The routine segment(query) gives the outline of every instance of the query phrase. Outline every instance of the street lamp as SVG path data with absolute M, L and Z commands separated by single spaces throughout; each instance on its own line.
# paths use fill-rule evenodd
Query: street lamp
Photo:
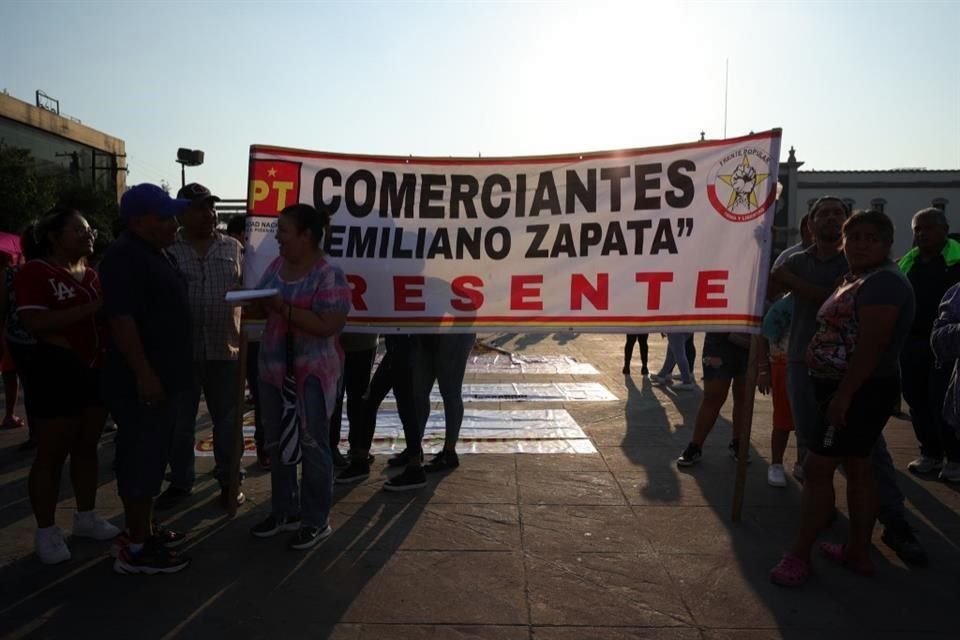
M 181 177 L 182 183 L 181 187 L 185 186 L 185 166 L 199 166 L 203 164 L 204 158 L 204 152 L 201 150 L 195 150 L 184 148 L 179 148 L 177 152 L 177 163 L 181 164 Z

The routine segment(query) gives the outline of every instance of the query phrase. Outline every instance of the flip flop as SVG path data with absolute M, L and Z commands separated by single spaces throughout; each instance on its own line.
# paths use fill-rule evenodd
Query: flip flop
M 848 561 L 846 544 L 823 542 L 819 544 L 819 549 L 822 555 L 833 562 L 842 566 L 852 572 L 864 577 L 872 577 L 876 575 L 876 569 L 872 562 L 868 561 L 867 565 L 857 566 L 852 566 Z
M 809 562 L 789 553 L 785 553 L 779 563 L 771 570 L 770 575 L 771 581 L 776 585 L 792 588 L 800 587 L 808 580 L 811 574 L 811 567 Z

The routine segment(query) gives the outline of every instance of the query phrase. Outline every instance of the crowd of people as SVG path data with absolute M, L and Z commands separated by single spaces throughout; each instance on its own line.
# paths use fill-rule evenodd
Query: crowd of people
M 241 310 L 226 294 L 242 286 L 244 219 L 232 219 L 225 234 L 217 230 L 216 196 L 195 182 L 171 198 L 162 188 L 144 183 L 128 190 L 120 200 L 118 235 L 94 269 L 91 261 L 97 235 L 79 211 L 58 207 L 26 229 L 20 239 L 25 263 L 8 265 L 0 285 L 4 371 L 20 377 L 35 455 L 28 485 L 37 526 L 34 550 L 43 563 L 69 561 L 69 546 L 53 518 L 67 456 L 77 505 L 72 536 L 113 541 L 114 569 L 120 573 L 172 573 L 187 567 L 191 560 L 174 550 L 186 537 L 157 524 L 153 514 L 190 498 L 195 480 L 195 429 L 201 396 L 205 399 L 213 427 L 214 473 L 225 508 L 244 503 L 241 462 L 236 444 L 239 406 L 235 382 L 240 378 Z M 691 440 L 676 463 L 687 468 L 702 460 L 704 444 L 733 391 L 732 456 L 741 455 L 740 439 L 753 395 L 746 375 L 754 353 L 759 391 L 772 394 L 774 412 L 768 483 L 786 487 L 784 458 L 791 431 L 797 439 L 797 460 L 791 471 L 802 485 L 800 521 L 794 541 L 770 576 L 778 585 L 800 586 L 810 575 L 810 557 L 819 536 L 835 516 L 834 474 L 841 465 L 846 475 L 851 528 L 846 543 L 822 542 L 820 553 L 863 576 L 875 572 L 868 550 L 876 518 L 884 525 L 882 539 L 907 562 L 923 563 L 927 556 L 905 517 L 904 500 L 882 432 L 903 393 L 920 446 L 920 456 L 907 467 L 915 474 L 960 482 L 960 385 L 955 364 L 960 351 L 960 243 L 949 237 L 946 217 L 940 209 L 921 209 L 912 220 L 914 247 L 896 263 L 890 258 L 894 229 L 889 217 L 878 211 L 851 211 L 841 199 L 824 195 L 801 222 L 802 241 L 781 254 L 773 266 L 761 340 L 740 333 L 707 333 L 701 358 L 704 386 Z M 310 549 L 329 536 L 333 486 L 368 479 L 378 408 L 392 389 L 407 447 L 387 462 L 400 471 L 384 482 L 384 491 L 418 490 L 427 484 L 427 474 L 458 468 L 457 445 L 464 412 L 461 386 L 476 334 L 386 335 L 384 356 L 374 372 L 379 335 L 342 332 L 350 309 L 350 289 L 342 271 L 325 258 L 322 248 L 330 217 L 306 204 L 294 204 L 279 213 L 276 237 L 280 254 L 264 271 L 256 289 L 277 292 L 253 302 L 247 313 L 265 320 L 261 337 L 252 343 L 245 373 L 255 407 L 257 461 L 271 476 L 271 513 L 250 530 L 259 539 L 290 531 L 289 548 Z M 696 352 L 691 333 L 670 333 L 664 366 L 650 375 L 646 334 L 628 335 L 622 372 L 629 376 L 634 345 L 639 344 L 643 372 L 656 385 L 692 390 Z M 123 531 L 96 513 L 98 477 L 97 444 L 109 413 L 117 425 L 115 471 L 126 522 Z M 426 462 L 422 445 L 435 383 L 443 400 L 445 435 L 443 448 Z M 5 426 L 16 429 L 13 397 L 8 394 Z M 348 420 L 348 452 L 341 452 L 343 406 Z
M 195 479 L 195 432 L 201 396 L 205 399 L 213 429 L 214 472 L 223 506 L 244 503 L 241 462 L 235 442 L 241 407 L 235 390 L 240 373 L 241 309 L 225 295 L 242 286 L 244 219 L 232 219 L 225 234 L 218 231 L 214 194 L 196 182 L 183 187 L 174 199 L 156 185 L 140 184 L 122 196 L 115 239 L 93 269 L 93 249 L 97 235 L 80 212 L 67 208 L 54 209 L 22 233 L 23 264 L 9 264 L 0 286 L 6 371 L 21 381 L 35 455 L 30 474 L 30 498 L 37 524 L 35 552 L 43 563 L 54 564 L 71 559 L 65 536 L 54 520 L 62 472 L 68 455 L 77 509 L 72 536 L 114 541 L 111 551 L 117 573 L 174 573 L 188 566 L 191 559 L 175 550 L 186 536 L 158 525 L 153 512 L 177 506 L 191 496 Z M 475 334 L 399 335 L 387 338 L 387 352 L 373 376 L 378 335 L 341 333 L 350 307 L 350 292 L 342 271 L 325 259 L 321 246 L 329 225 L 328 216 L 302 203 L 285 208 L 278 217 L 279 256 L 264 272 L 258 288 L 278 291 L 249 311 L 265 320 L 262 336 L 252 346 L 246 374 L 254 401 L 258 463 L 271 472 L 271 514 L 250 531 L 261 539 L 290 530 L 289 548 L 310 549 L 328 536 L 333 483 L 353 483 L 369 477 L 377 409 L 392 388 L 409 447 L 388 461 L 403 470 L 384 484 L 389 492 L 423 488 L 428 474 L 458 467 L 456 448 L 463 416 L 462 382 Z M 98 477 L 97 445 L 109 413 L 117 425 L 114 468 L 126 519 L 123 531 L 96 513 Z M 425 465 L 421 443 L 431 408 L 430 392 L 436 381 L 444 403 L 446 434 L 444 448 Z M 349 421 L 349 454 L 340 452 L 343 395 Z M 15 392 L 7 392 L 8 428 L 16 428 Z M 232 477 L 240 477 L 240 490 L 232 491 Z
M 924 564 L 928 557 L 905 516 L 904 499 L 881 431 L 898 410 L 900 395 L 908 404 L 921 455 L 907 466 L 912 474 L 960 483 L 958 435 L 960 428 L 960 385 L 956 364 L 960 349 L 960 242 L 950 237 L 948 221 L 941 208 L 920 209 L 912 218 L 913 248 L 896 262 L 890 258 L 895 232 L 890 218 L 880 211 L 851 211 L 842 199 L 825 195 L 816 201 L 801 222 L 801 242 L 785 250 L 773 264 L 762 331 L 754 349 L 758 390 L 772 395 L 773 417 L 768 484 L 777 487 L 787 486 L 784 458 L 791 431 L 796 436 L 797 458 L 791 473 L 802 484 L 800 522 L 792 545 L 770 574 L 774 583 L 789 587 L 801 586 L 811 574 L 810 556 L 819 536 L 836 518 L 834 474 L 842 466 L 846 477 L 850 528 L 846 543 L 825 541 L 816 546 L 822 555 L 856 573 L 869 576 L 876 572 L 868 551 L 876 519 L 883 525 L 882 540 L 907 563 Z M 732 456 L 739 455 L 745 408 L 753 397 L 746 381 L 751 339 L 743 333 L 707 333 L 703 349 L 703 394 L 691 441 L 676 462 L 686 468 L 701 461 L 704 443 L 733 387 Z M 669 367 L 682 353 L 679 347 L 689 334 L 668 335 L 667 366 L 650 380 L 655 384 L 671 384 Z M 623 373 L 628 374 L 634 342 L 640 342 L 646 371 L 646 335 L 627 337 Z M 681 370 L 681 383 L 673 387 L 684 389 L 692 359 Z

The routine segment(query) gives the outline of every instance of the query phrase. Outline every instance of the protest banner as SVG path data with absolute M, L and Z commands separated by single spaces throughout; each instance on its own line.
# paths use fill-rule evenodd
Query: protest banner
M 780 133 L 779 129 L 738 138 L 661 147 L 534 157 L 474 158 L 390 157 L 319 152 L 255 145 L 250 150 L 245 287 L 253 287 L 277 253 L 275 236 L 278 213 L 289 204 L 308 203 L 331 215 L 331 226 L 324 244 L 328 259 L 344 270 L 353 292 L 348 327 L 353 331 L 405 333 L 467 330 L 528 332 L 756 331 L 761 321 L 771 227 L 776 196 Z

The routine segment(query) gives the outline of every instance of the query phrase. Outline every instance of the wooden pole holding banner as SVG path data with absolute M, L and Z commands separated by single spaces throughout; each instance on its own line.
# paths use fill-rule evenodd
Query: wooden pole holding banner
M 233 459 L 237 463 L 231 466 L 229 480 L 229 489 L 226 501 L 227 514 L 231 517 L 235 517 L 238 508 L 237 497 L 239 495 L 241 482 L 240 475 L 240 469 L 243 462 L 242 458 L 244 453 L 244 435 L 243 431 L 245 408 L 246 375 L 248 352 L 248 336 L 243 324 L 241 314 L 241 329 L 239 339 L 239 353 L 238 357 L 239 371 L 237 386 L 238 394 L 237 399 L 238 405 L 233 442 Z
M 751 336 L 745 383 L 746 387 L 745 391 L 749 399 L 744 408 L 743 425 L 739 438 L 739 449 L 737 453 L 736 481 L 732 507 L 732 520 L 738 524 L 741 520 L 744 498 L 754 407 L 758 370 L 756 359 L 759 340 L 764 339 L 758 333 Z

